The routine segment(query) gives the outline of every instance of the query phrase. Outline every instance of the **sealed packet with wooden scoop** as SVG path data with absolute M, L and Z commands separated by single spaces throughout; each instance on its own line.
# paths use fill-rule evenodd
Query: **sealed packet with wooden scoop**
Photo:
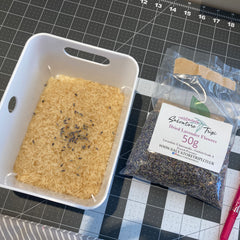
M 202 53 L 191 54 L 201 60 L 196 63 L 185 56 L 180 55 L 174 48 L 170 48 L 166 53 L 156 80 L 152 101 L 154 110 L 150 112 L 140 135 L 134 146 L 127 162 L 126 166 L 120 173 L 130 176 L 133 176 L 159 184 L 195 197 L 218 208 L 222 207 L 223 196 L 226 172 L 229 161 L 229 156 L 236 132 L 239 126 L 239 118 L 240 114 L 237 105 L 240 101 L 240 71 L 223 64 L 217 57 L 213 56 L 208 57 Z M 187 48 L 185 52 L 190 53 Z

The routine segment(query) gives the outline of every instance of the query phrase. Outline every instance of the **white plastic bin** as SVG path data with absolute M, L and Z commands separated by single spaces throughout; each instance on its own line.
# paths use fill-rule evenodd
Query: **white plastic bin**
M 28 40 L 25 46 L 11 78 L 0 104 L 0 187 L 9 189 L 79 208 L 85 209 L 89 209 L 97 207 L 104 201 L 110 188 L 122 142 L 130 112 L 136 88 L 138 72 L 138 66 L 135 60 L 130 56 L 112 51 L 47 34 L 36 34 Z M 95 196 L 95 199 L 83 200 L 67 195 L 60 194 L 22 183 L 17 181 L 13 172 L 13 166 L 19 151 L 30 121 L 44 87 L 50 76 L 54 76 L 58 74 L 62 74 L 74 77 L 80 77 L 89 80 L 121 88 L 125 96 L 125 100 L 118 128 L 105 175 L 99 194 Z M 103 64 L 72 56 L 65 52 L 65 48 L 71 48 L 105 57 L 109 60 L 109 64 Z M 8 108 L 11 97 L 16 97 L 16 104 L 14 109 L 11 113 Z

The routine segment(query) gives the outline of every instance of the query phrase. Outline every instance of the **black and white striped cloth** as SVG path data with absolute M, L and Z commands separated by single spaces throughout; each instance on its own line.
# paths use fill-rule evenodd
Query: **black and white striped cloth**
M 100 239 L 90 236 L 88 236 L 77 233 L 72 232 L 65 230 L 59 229 L 52 227 L 40 224 L 41 223 L 36 223 L 3 215 L 0 215 L 0 239 L 3 240 L 98 240 Z

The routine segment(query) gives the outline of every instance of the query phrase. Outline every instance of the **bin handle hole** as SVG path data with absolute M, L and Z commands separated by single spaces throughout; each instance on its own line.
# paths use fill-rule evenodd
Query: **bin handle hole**
M 11 114 L 13 112 L 16 106 L 16 104 L 17 100 L 15 96 L 11 97 L 11 99 L 9 101 L 8 106 L 8 110 Z
M 87 52 L 72 48 L 68 47 L 67 46 L 64 50 L 65 54 L 70 55 L 70 56 L 79 58 L 94 62 L 105 65 L 109 65 L 110 64 L 110 60 L 107 58 L 103 56 L 98 55 Z

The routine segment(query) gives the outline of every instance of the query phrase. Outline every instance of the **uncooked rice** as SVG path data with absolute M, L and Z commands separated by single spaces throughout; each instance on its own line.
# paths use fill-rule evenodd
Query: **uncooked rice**
M 96 196 L 99 191 L 104 175 L 110 154 L 117 128 L 124 100 L 124 96 L 118 88 L 82 79 L 73 78 L 61 75 L 55 77 L 51 77 L 48 81 L 41 96 L 30 123 L 14 166 L 14 170 L 17 180 L 42 188 L 69 195 L 75 196 L 82 199 L 89 199 L 92 195 Z

